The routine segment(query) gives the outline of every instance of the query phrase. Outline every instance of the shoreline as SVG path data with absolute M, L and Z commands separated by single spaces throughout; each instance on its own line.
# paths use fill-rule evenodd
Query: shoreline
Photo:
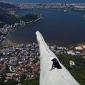
M 23 21 L 21 21 L 18 23 L 15 22 L 15 23 L 11 25 L 5 24 L 0 30 L 0 31 L 2 34 L 0 37 L 2 36 L 1 44 L 2 43 L 3 45 L 3 40 L 5 44 L 6 43 L 8 42 L 4 40 L 8 40 L 7 37 L 7 36 L 9 33 L 14 31 L 18 29 L 19 28 L 21 28 L 28 24 L 34 23 L 42 19 L 41 14 L 38 18 L 27 22 Z
M 85 43 L 85 42 L 77 43 L 72 43 L 66 44 L 59 42 L 54 41 L 56 42 L 50 42 L 52 41 L 48 42 L 50 41 L 46 41 L 49 46 L 54 45 L 60 46 L 64 47 L 62 46 L 69 47 L 80 45 L 84 45 Z M 17 47 L 15 46 L 20 45 L 28 45 L 28 44 L 32 45 L 33 43 L 38 44 L 37 41 L 29 42 L 26 43 L 20 42 L 19 43 L 15 41 L 13 41 L 9 39 L 8 38 L 6 44 L 9 46 Z
M 64 9 L 68 9 L 79 10 L 84 11 L 85 9 L 85 3 L 68 3 L 64 2 L 66 3 L 22 3 L 15 6 L 19 7 L 21 9 L 44 9 L 42 8 L 47 9 L 60 9 L 58 8 Z

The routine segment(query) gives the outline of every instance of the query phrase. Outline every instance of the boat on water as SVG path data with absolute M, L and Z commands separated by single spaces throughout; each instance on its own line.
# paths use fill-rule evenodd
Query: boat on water
M 85 19 L 85 15 L 83 15 L 84 20 Z
M 64 8 L 64 12 L 67 12 L 66 8 L 65 10 Z

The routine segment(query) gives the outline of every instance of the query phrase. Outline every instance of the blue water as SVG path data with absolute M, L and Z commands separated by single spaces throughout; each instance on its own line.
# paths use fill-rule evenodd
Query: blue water
M 31 42 L 36 41 L 35 33 L 38 29 L 41 32 L 47 41 L 48 42 L 60 42 L 64 44 L 64 43 L 67 44 L 80 43 L 85 42 L 85 19 L 83 19 L 83 15 L 85 14 L 84 12 L 78 12 L 70 11 L 64 12 L 63 10 L 49 9 L 40 9 L 42 10 L 37 9 L 33 11 L 31 10 L 21 10 L 17 12 L 17 14 L 22 15 L 32 12 L 37 13 L 42 13 L 43 17 L 43 19 L 39 22 L 29 25 L 25 26 L 25 27 L 15 31 L 15 32 L 10 33 L 8 36 L 9 39 L 15 42 L 22 43 L 27 43 Z
M 0 1 L 5 2 L 12 3 L 12 4 L 25 3 L 30 3 L 28 2 L 33 3 L 47 3 L 56 2 L 54 3 L 59 2 L 65 2 L 65 0 L 0 0 Z M 84 3 L 85 1 L 85 0 L 66 0 L 67 2 L 72 3 Z

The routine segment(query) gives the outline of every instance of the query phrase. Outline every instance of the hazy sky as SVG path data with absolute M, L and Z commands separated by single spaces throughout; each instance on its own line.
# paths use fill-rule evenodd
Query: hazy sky
M 20 3 L 21 3 L 34 2 L 64 2 L 65 0 L 0 0 L 0 1 L 4 2 L 8 2 L 13 4 Z M 85 0 L 67 0 L 69 2 L 85 2 Z
M 2 2 L 13 3 L 19 2 L 23 0 L 0 0 Z

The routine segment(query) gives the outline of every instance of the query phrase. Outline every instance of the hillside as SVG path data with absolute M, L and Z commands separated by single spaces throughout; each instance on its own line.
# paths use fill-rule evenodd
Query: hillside
M 11 4 L 7 3 L 0 2 L 0 9 L 4 8 L 2 9 L 9 9 L 7 8 L 11 9 L 9 8 L 13 9 L 18 8 L 16 6 Z

